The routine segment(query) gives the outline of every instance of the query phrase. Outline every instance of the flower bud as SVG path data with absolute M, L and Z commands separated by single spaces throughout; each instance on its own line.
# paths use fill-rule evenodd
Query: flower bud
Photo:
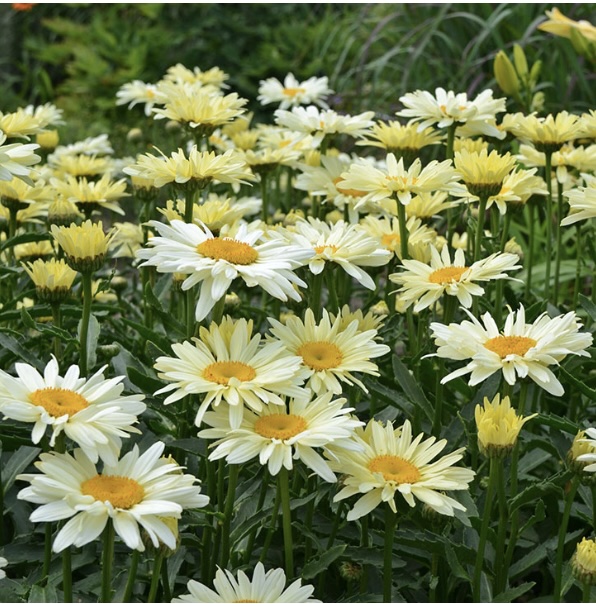
M 522 80 L 526 80 L 529 72 L 526 57 L 524 52 L 521 46 L 517 44 L 513 44 L 513 55 L 515 67 L 516 71 L 518 75 Z
M 513 96 L 518 94 L 520 86 L 519 80 L 513 65 L 507 56 L 503 51 L 499 51 L 496 56 L 494 62 L 494 73 L 497 83 L 506 95 Z
M 567 463 L 569 468 L 580 480 L 582 484 L 590 486 L 596 486 L 596 472 L 593 471 L 596 467 L 594 463 L 596 460 L 596 441 L 588 439 L 585 431 L 579 431 L 575 437 L 567 455 Z
M 596 541 L 584 537 L 581 542 L 577 545 L 576 551 L 571 560 L 572 572 L 575 578 L 582 583 L 592 586 L 596 585 Z

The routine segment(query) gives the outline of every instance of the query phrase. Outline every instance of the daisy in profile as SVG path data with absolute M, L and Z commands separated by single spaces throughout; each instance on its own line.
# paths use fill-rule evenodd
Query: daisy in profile
M 357 431 L 355 440 L 361 446 L 360 450 L 333 450 L 338 460 L 330 460 L 330 468 L 344 476 L 342 490 L 334 497 L 334 501 L 339 501 L 355 495 L 362 495 L 347 515 L 349 521 L 365 516 L 383 502 L 387 502 L 393 512 L 397 513 L 395 498 L 397 493 L 401 494 L 410 507 L 414 507 L 416 498 L 441 514 L 453 517 L 455 510 L 465 511 L 465 507 L 444 492 L 467 489 L 475 474 L 472 470 L 453 466 L 463 458 L 464 447 L 433 461 L 447 445 L 447 440 L 436 441 L 435 437 L 424 438 L 424 433 L 412 438 L 411 424 L 407 420 L 402 427 L 395 428 L 390 421 L 384 426 L 373 418 L 363 430 Z
M 187 585 L 190 594 L 181 596 L 172 600 L 173 603 L 212 603 L 243 602 L 272 603 L 276 602 L 297 603 L 317 603 L 322 601 L 311 598 L 315 588 L 309 585 L 301 586 L 301 579 L 297 579 L 286 588 L 286 577 L 284 571 L 279 568 L 266 571 L 260 561 L 255 567 L 251 581 L 243 571 L 238 571 L 238 579 L 229 571 L 218 568 L 213 584 L 214 590 L 194 580 L 190 580 Z
M 534 114 L 519 117 L 512 128 L 513 134 L 521 140 L 531 142 L 538 151 L 553 153 L 561 148 L 564 144 L 582 137 L 583 133 L 583 128 L 580 116 L 563 111 L 555 115 L 550 114 L 545 117 L 538 117 Z
M 312 310 L 307 308 L 304 321 L 294 315 L 286 320 L 285 325 L 274 319 L 268 318 L 272 326 L 270 331 L 274 337 L 280 341 L 291 354 L 300 357 L 308 380 L 306 386 L 311 388 L 317 395 L 329 391 L 340 395 L 342 391 L 342 382 L 352 385 L 356 384 L 366 392 L 366 388 L 362 382 L 354 376 L 356 372 L 379 376 L 378 366 L 370 360 L 387 354 L 390 350 L 388 346 L 375 342 L 377 330 L 360 331 L 359 322 L 355 320 L 342 328 L 343 322 L 341 314 L 332 321 L 327 310 L 323 309 L 322 320 L 317 324 Z
M 461 305 L 468 308 L 472 305 L 472 296 L 482 296 L 486 290 L 478 283 L 493 280 L 510 278 L 506 271 L 521 269 L 518 255 L 506 253 L 496 253 L 467 266 L 463 249 L 456 249 L 453 263 L 450 257 L 448 246 L 444 245 L 440 253 L 435 246 L 430 246 L 431 257 L 430 264 L 414 260 L 402 260 L 404 271 L 388 275 L 391 281 L 402 286 L 397 292 L 402 308 L 407 309 L 414 303 L 414 312 L 418 312 L 434 304 L 445 294 L 456 297 Z
M 515 158 L 508 153 L 501 155 L 494 150 L 489 154 L 485 148 L 478 152 L 473 152 L 463 149 L 455 154 L 455 166 L 460 174 L 469 194 L 474 199 L 496 195 L 500 192 L 504 180 L 513 169 L 515 165 Z
M 31 170 L 31 166 L 41 161 L 41 157 L 33 152 L 40 147 L 38 144 L 27 144 L 17 143 L 5 144 L 7 137 L 5 133 L 0 131 L 0 180 L 5 180 L 9 181 L 16 177 L 23 179 L 26 183 L 33 184 L 29 177 Z
M 302 387 L 304 377 L 299 356 L 289 353 L 280 342 L 261 343 L 261 334 L 252 335 L 252 324 L 243 319 L 236 321 L 228 318 L 219 326 L 213 323 L 209 329 L 201 328 L 199 338 L 193 338 L 192 342 L 175 343 L 171 346 L 176 357 L 159 357 L 155 364 L 159 377 L 172 383 L 159 390 L 156 394 L 173 391 L 165 400 L 165 405 L 179 400 L 188 394 L 199 393 L 205 395 L 197 412 L 195 423 L 199 427 L 209 406 L 217 407 L 225 401 L 230 424 L 237 429 L 241 424 L 245 405 L 259 413 L 265 404 L 284 405 L 283 396 L 303 398 L 307 395 Z
M 439 162 L 435 160 L 423 167 L 419 158 L 415 159 L 409 167 L 405 169 L 403 157 L 398 160 L 393 153 L 388 153 L 386 160 L 386 169 L 380 169 L 363 162 L 353 163 L 348 170 L 341 175 L 342 181 L 337 184 L 343 188 L 367 192 L 356 206 L 363 205 L 367 202 L 378 202 L 390 197 L 396 198 L 402 205 L 408 205 L 414 195 L 442 190 L 448 191 L 457 180 L 459 175 L 454 169 L 450 160 Z
M 144 113 L 148 118 L 152 113 L 152 109 L 155 104 L 162 104 L 166 101 L 166 96 L 160 92 L 158 85 L 145 83 L 140 80 L 134 80 L 134 81 L 126 83 L 120 87 L 116 94 L 116 105 L 124 105 L 128 103 L 128 110 L 140 103 L 144 103 Z
M 115 181 L 106 173 L 98 181 L 89 181 L 84 177 L 78 179 L 70 175 L 66 175 L 62 178 L 52 178 L 50 182 L 55 191 L 67 200 L 77 204 L 80 210 L 108 209 L 119 214 L 125 214 L 118 202 L 122 198 L 130 196 L 126 191 L 127 184 L 125 178 Z
M 408 93 L 399 99 L 406 109 L 396 112 L 398 116 L 411 118 L 411 122 L 418 123 L 418 130 L 423 131 L 430 126 L 441 128 L 466 125 L 468 136 L 481 135 L 489 136 L 501 139 L 505 137 L 505 133 L 500 131 L 496 125 L 496 114 L 506 111 L 506 98 L 494 99 L 492 90 L 488 89 L 483 91 L 472 100 L 468 98 L 466 93 L 455 93 L 439 87 L 435 91 L 434 97 L 430 92 L 419 90 L 412 93 Z
M 482 316 L 483 325 L 470 313 L 466 311 L 471 320 L 447 325 L 432 322 L 430 326 L 437 348 L 437 357 L 458 360 L 470 359 L 468 364 L 444 377 L 440 383 L 445 383 L 460 376 L 470 374 L 469 385 L 474 386 L 501 370 L 507 384 L 514 385 L 517 379 L 528 377 L 538 385 L 554 396 L 563 396 L 564 389 L 548 366 L 558 364 L 568 355 L 589 356 L 585 349 L 592 345 L 593 339 L 591 333 L 578 333 L 581 326 L 574 311 L 551 319 L 546 312 L 541 315 L 531 324 L 525 323 L 525 309 L 521 305 L 518 311 L 510 311 L 501 333 L 489 312 Z
M 199 438 L 218 439 L 211 447 L 215 447 L 208 459 L 213 460 L 224 458 L 231 464 L 240 464 L 257 457 L 262 465 L 267 465 L 270 474 L 276 476 L 283 465 L 288 471 L 293 469 L 292 459 L 300 460 L 313 471 L 328 482 L 335 482 L 336 478 L 325 460 L 314 449 L 323 448 L 332 443 L 336 447 L 354 448 L 354 442 L 350 440 L 355 428 L 364 424 L 349 415 L 355 409 L 342 406 L 347 402 L 345 398 L 332 400 L 333 394 L 329 392 L 314 399 L 290 399 L 287 410 L 285 406 L 264 405 L 260 412 L 245 411 L 241 425 L 236 430 L 230 426 L 227 411 L 220 408 L 213 412 L 206 412 L 204 422 L 211 427 L 198 433 Z
M 285 239 L 273 237 L 261 242 L 263 231 L 249 228 L 244 224 L 240 225 L 232 237 L 220 236 L 215 237 L 207 227 L 173 220 L 169 226 L 155 221 L 148 223 L 160 233 L 148 241 L 149 248 L 137 251 L 137 257 L 144 261 L 141 266 L 155 266 L 158 272 L 187 274 L 181 289 L 187 290 L 201 283 L 201 289 L 196 308 L 195 316 L 197 321 L 204 319 L 216 304 L 226 293 L 232 282 L 239 277 L 250 287 L 260 286 L 272 296 L 283 301 L 290 299 L 300 301 L 300 296 L 294 286 L 306 287 L 305 283 L 293 272 L 313 255 L 314 251 L 289 244 Z
M 37 294 L 40 300 L 50 302 L 62 301 L 68 296 L 77 273 L 67 265 L 62 259 L 58 260 L 53 258 L 48 261 L 39 259 L 32 263 L 24 263 L 23 267 L 35 285 Z
M 92 223 L 90 219 L 79 225 L 72 223 L 69 227 L 52 225 L 51 230 L 53 237 L 65 254 L 67 264 L 74 270 L 81 272 L 93 272 L 102 266 L 110 244 L 114 231 L 107 234 L 103 231 L 102 222 Z
M 315 275 L 320 274 L 328 263 L 336 263 L 347 273 L 368 289 L 375 290 L 376 284 L 369 274 L 360 267 L 377 266 L 382 266 L 388 263 L 391 258 L 391 253 L 387 250 L 380 248 L 377 241 L 361 226 L 357 224 L 349 224 L 341 220 L 332 225 L 320 220 L 309 217 L 308 221 L 300 220 L 296 223 L 294 231 L 287 234 L 293 243 L 310 252 L 311 257 L 308 264 L 310 271 Z
M 176 538 L 167 519 L 181 517 L 182 510 L 205 507 L 210 499 L 201 493 L 195 476 L 181 473 L 182 468 L 169 458 L 162 457 L 165 445 L 159 441 L 141 455 L 137 446 L 115 463 L 105 464 L 101 474 L 83 449 L 76 449 L 73 454 L 45 453 L 35 465 L 40 473 L 19 475 L 17 479 L 29 482 L 30 486 L 19 492 L 18 498 L 41 505 L 30 516 L 31 522 L 52 522 L 69 519 L 55 537 L 52 548 L 57 553 L 72 545 L 80 547 L 96 539 L 102 532 L 108 521 L 112 520 L 115 531 L 130 549 L 145 551 L 140 526 L 156 548 L 162 543 L 171 549 L 176 548 Z
M 582 174 L 587 186 L 580 186 L 563 194 L 567 199 L 569 203 L 569 214 L 561 222 L 561 226 L 567 226 L 574 223 L 596 217 L 596 177 L 586 174 Z
M 141 433 L 133 426 L 146 408 L 142 395 L 122 396 L 124 376 L 108 379 L 102 377 L 107 365 L 88 379 L 81 378 L 79 366 L 71 365 L 62 378 L 56 358 L 53 358 L 45 368 L 42 376 L 33 366 L 23 363 L 15 363 L 16 378 L 0 370 L 0 412 L 7 418 L 33 424 L 32 442 L 37 445 L 49 427 L 51 431 L 50 445 L 54 446 L 56 437 L 64 432 L 66 436 L 85 449 L 88 457 L 95 463 L 100 458 L 107 463 L 115 463 L 122 445 L 122 438 L 128 438 L 131 433 Z
M 292 73 L 288 73 L 284 79 L 283 83 L 276 78 L 270 78 L 260 81 L 259 86 L 257 99 L 263 106 L 272 103 L 279 103 L 279 108 L 283 110 L 287 109 L 293 106 L 315 104 L 327 109 L 326 97 L 334 91 L 328 87 L 328 77 L 312 77 L 302 81 L 297 80 Z

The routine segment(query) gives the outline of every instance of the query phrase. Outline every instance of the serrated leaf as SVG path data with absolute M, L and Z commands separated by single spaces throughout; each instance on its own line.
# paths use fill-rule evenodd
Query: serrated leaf
M 496 603 L 498 602 L 505 603 L 509 603 L 514 601 L 521 596 L 526 593 L 530 590 L 535 586 L 535 582 L 526 582 L 514 588 L 505 591 L 501 593 L 497 596 L 492 599 L 492 602 Z
M 587 386 L 583 381 L 579 380 L 564 368 L 565 367 L 559 366 L 559 371 L 565 376 L 566 380 L 572 384 L 583 394 L 589 397 L 591 401 L 596 401 L 596 390 L 593 389 Z
M 326 571 L 332 562 L 339 558 L 344 552 L 347 546 L 346 544 L 342 544 L 334 546 L 319 556 L 307 563 L 302 570 L 301 577 L 305 580 L 309 580 L 316 576 L 320 573 Z
M 21 319 L 25 327 L 35 330 L 43 334 L 46 333 L 52 336 L 55 336 L 66 342 L 70 342 L 75 340 L 69 332 L 63 329 L 54 326 L 36 322 L 29 312 L 23 307 L 21 310 Z
M 566 418 L 551 414 L 541 413 L 531 421 L 552 427 L 558 430 L 571 434 L 575 436 L 580 429 L 578 424 Z
M 36 447 L 22 446 L 14 453 L 11 456 L 2 469 L 2 485 L 5 495 L 15 482 L 17 475 L 21 474 L 37 457 L 41 451 L 41 449 Z
M 551 540 L 538 544 L 526 555 L 517 561 L 510 567 L 509 576 L 511 580 L 512 580 L 525 573 L 537 564 L 547 557 L 549 550 L 555 545 L 553 541 Z
M 409 398 L 413 403 L 421 408 L 429 420 L 432 422 L 434 417 L 434 412 L 432 404 L 427 399 L 419 385 L 406 367 L 397 356 L 393 356 L 392 364 L 396 380 Z
M 509 501 L 509 506 L 510 513 L 519 508 L 527 503 L 534 501 L 548 493 L 553 493 L 558 491 L 562 493 L 562 487 L 554 483 L 556 480 L 561 479 L 565 474 L 560 473 L 537 483 L 532 484 Z
M 446 543 L 445 548 L 446 559 L 448 563 L 450 571 L 456 578 L 462 579 L 466 581 L 470 581 L 470 578 L 468 574 L 460 563 L 452 547 Z
M 28 602 L 35 602 L 54 603 L 58 602 L 57 594 L 54 586 L 50 585 L 43 587 L 37 585 L 33 585 L 29 594 Z
M 20 359 L 33 366 L 39 370 L 43 369 L 44 365 L 37 356 L 32 354 L 15 338 L 4 333 L 0 333 L 0 345 L 13 353 Z

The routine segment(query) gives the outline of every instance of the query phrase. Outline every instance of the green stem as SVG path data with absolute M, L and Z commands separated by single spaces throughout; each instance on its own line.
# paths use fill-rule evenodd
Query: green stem
M 195 292 L 193 288 L 186 291 L 185 299 L 186 321 L 186 334 L 188 340 L 194 335 L 196 325 L 195 318 Z M 205 286 L 204 282 L 201 287 Z
M 490 469 L 488 486 L 485 501 L 479 539 L 479 544 L 476 557 L 476 561 L 473 579 L 473 602 L 480 602 L 480 594 L 481 578 L 484 560 L 485 549 L 491 517 L 491 512 L 495 488 L 498 478 L 498 466 L 501 462 L 494 458 L 490 458 Z
M 259 560 L 262 563 L 264 563 L 276 528 L 280 504 L 281 498 L 281 490 L 280 485 L 278 481 L 274 503 L 272 510 L 271 522 L 265 540 L 261 554 Z
M 438 576 L 439 556 L 437 553 L 433 553 L 431 559 L 431 583 L 437 576 L 437 583 L 433 585 L 430 589 L 429 602 L 433 603 L 437 602 Z
M 52 314 L 54 327 L 61 328 L 61 319 L 60 302 L 53 302 L 51 305 Z M 53 347 L 54 355 L 59 362 L 61 358 L 61 350 L 60 339 L 56 334 L 53 338 Z
M 167 562 L 167 558 L 164 557 L 161 568 L 161 576 L 163 595 L 163 602 L 171 602 L 172 598 L 169 582 L 168 573 Z
M 80 369 L 82 377 L 86 377 L 88 372 L 88 351 L 87 349 L 89 324 L 91 312 L 92 294 L 92 272 L 84 272 L 82 276 L 83 302 L 83 309 L 80 332 Z
M 551 257 L 552 257 L 552 236 L 553 204 L 552 191 L 551 168 L 551 164 L 552 156 L 550 152 L 546 150 L 545 155 L 545 177 L 548 193 L 546 200 L 546 255 L 545 259 L 546 263 L 545 276 L 545 283 L 544 296 L 545 300 L 549 301 L 550 291 Z
M 221 564 L 221 568 L 226 568 L 230 554 L 230 537 L 231 521 L 234 507 L 236 486 L 240 466 L 237 464 L 230 464 L 229 467 L 228 488 L 225 502 L 223 532 L 222 541 Z
M 270 476 L 268 472 L 263 472 L 263 476 L 256 510 L 262 510 L 265 500 L 269 484 L 269 478 Z M 256 527 L 251 530 L 248 539 L 246 551 L 244 558 L 244 564 L 248 565 L 251 557 L 258 528 Z
M 535 205 L 531 200 L 528 206 L 529 216 L 528 252 L 527 275 L 525 293 L 525 298 L 528 299 L 531 291 L 532 277 L 532 272 L 534 264 L 534 254 L 535 244 L 534 240 L 535 236 Z
M 561 183 L 557 182 L 557 215 L 555 223 L 556 237 L 556 248 L 555 270 L 554 293 L 554 301 L 555 307 L 559 302 L 559 290 L 560 274 L 561 260 L 563 251 L 562 240 L 562 230 L 560 224 L 560 222 L 563 216 L 563 187 Z
M 592 486 L 591 488 L 592 502 L 592 520 L 593 530 L 596 534 L 596 486 Z
M 309 292 L 309 308 L 313 311 L 316 322 L 320 321 L 322 314 L 322 302 L 321 298 L 323 281 L 324 277 L 323 272 L 312 276 Z
M 591 584 L 587 582 L 583 582 L 582 593 L 582 602 L 586 604 L 592 603 L 593 601 L 591 598 Z
M 500 244 L 500 251 L 503 252 L 505 251 L 505 247 L 509 239 L 509 233 L 511 221 L 511 212 L 509 208 L 504 217 L 503 223 L 503 227 Z M 496 236 L 496 232 L 492 234 Z
M 331 549 L 336 538 L 340 523 L 342 519 L 342 515 L 345 504 L 343 500 L 339 502 L 338 507 L 335 513 L 332 527 L 327 544 L 327 550 Z
M 581 222 L 576 223 L 576 270 L 574 287 L 573 294 L 573 300 L 572 309 L 575 310 L 577 309 L 580 287 L 581 273 L 581 248 L 582 244 L 581 235 Z
M 435 387 L 435 403 L 433 423 L 432 431 L 432 435 L 439 438 L 442 424 L 442 414 L 443 404 L 444 386 L 441 382 L 442 378 L 445 374 L 445 360 L 440 358 L 438 360 L 438 369 L 435 378 L 436 382 Z
M 102 569 L 102 602 L 104 603 L 112 601 L 111 590 L 112 568 L 114 554 L 114 538 L 115 534 L 112 520 L 109 518 L 104 529 L 103 542 Z
M 553 602 L 561 602 L 562 578 L 562 574 L 563 562 L 565 539 L 572 506 L 577 491 L 579 486 L 579 480 L 574 476 L 571 482 L 571 486 L 565 500 L 565 505 L 562 518 L 559 527 L 558 543 L 556 557 L 555 576 L 555 580 L 553 596 Z
M 397 521 L 397 514 L 392 511 L 388 504 L 385 510 L 384 543 L 384 554 L 383 577 L 383 602 L 392 602 L 392 586 L 393 548 L 394 538 Z
M 8 240 L 11 240 L 16 235 L 17 225 L 17 215 L 18 209 L 15 207 L 9 207 L 9 225 Z M 8 247 L 8 259 L 10 264 L 14 264 L 15 258 L 14 246 Z
M 260 175 L 261 195 L 262 199 L 261 218 L 264 223 L 267 224 L 269 215 L 269 205 L 268 184 L 268 180 L 266 175 L 262 173 Z
M 62 553 L 63 584 L 63 598 L 65 603 L 70 603 L 73 601 L 72 578 L 72 574 L 71 551 L 69 546 Z
M 452 123 L 447 129 L 446 152 L 446 159 L 450 159 L 453 160 L 454 156 L 454 143 L 456 130 L 458 125 L 457 123 Z
M 124 594 L 123 598 L 123 602 L 131 602 L 134 586 L 136 581 L 136 577 L 140 554 L 139 550 L 134 549 L 132 553 L 130 565 L 128 572 L 128 576 Z
M 283 533 L 285 560 L 285 564 L 286 576 L 288 580 L 294 578 L 293 545 L 292 535 L 291 518 L 289 478 L 288 470 L 283 466 L 279 473 L 279 483 L 282 511 Z
M 310 536 L 311 532 L 315 508 L 315 502 L 316 498 L 312 498 L 308 503 L 307 506 L 304 525 L 306 530 L 305 531 L 304 554 L 305 561 L 311 559 L 312 544 L 312 540 Z M 307 495 L 314 491 L 316 487 L 315 477 L 310 477 L 306 483 L 306 495 Z
M 409 259 L 408 246 L 408 239 L 407 220 L 405 207 L 397 198 L 396 203 L 397 203 L 398 221 L 400 237 L 400 241 L 401 261 Z
M 52 549 L 52 523 L 47 522 L 45 526 L 44 554 L 44 558 L 42 570 L 41 581 L 44 582 L 48 580 L 49 574 L 49 570 L 51 561 Z
M 505 485 L 503 467 L 503 463 L 499 459 L 497 476 L 499 520 L 497 538 L 494 569 L 495 571 L 495 580 L 494 595 L 497 595 L 505 589 L 507 577 L 504 573 L 505 569 L 501 562 L 504 558 L 505 550 L 505 540 L 507 524 L 507 504 L 505 490 Z
M 163 559 L 163 553 L 158 549 L 155 556 L 151 581 L 149 594 L 147 602 L 152 603 L 156 602 L 156 600 L 159 583 L 161 567 Z
M 475 262 L 480 259 L 481 251 L 482 238 L 484 230 L 485 214 L 486 214 L 487 196 L 482 196 L 479 201 L 478 220 L 477 228 L 476 232 L 474 250 L 473 261 Z
M 360 543 L 363 550 L 369 547 L 369 530 L 368 516 L 361 519 L 361 536 Z M 363 594 L 367 592 L 368 588 L 368 568 L 366 564 L 363 564 L 362 573 L 360 584 L 360 593 Z

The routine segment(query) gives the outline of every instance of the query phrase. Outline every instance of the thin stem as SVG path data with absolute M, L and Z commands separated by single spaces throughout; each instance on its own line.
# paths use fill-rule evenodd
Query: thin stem
M 167 558 L 164 557 L 162 562 L 161 571 L 161 578 L 163 594 L 163 602 L 170 602 L 172 598 L 169 582 L 168 573 L 167 562 Z
M 369 526 L 368 519 L 368 515 L 361 519 L 361 547 L 363 550 L 369 547 L 369 532 L 368 530 Z M 362 570 L 362 574 L 360 584 L 360 593 L 363 594 L 367 591 L 368 585 L 368 568 L 366 564 L 364 564 Z
M 288 580 L 294 578 L 293 544 L 291 522 L 290 494 L 288 470 L 284 467 L 282 467 L 279 474 L 279 483 L 282 511 L 283 533 L 285 560 L 285 569 Z
M 194 334 L 196 325 L 195 318 L 195 292 L 193 288 L 186 291 L 185 299 L 186 321 L 186 335 L 189 340 Z M 200 287 L 205 287 L 204 282 Z
M 267 492 L 269 483 L 269 478 L 270 476 L 268 472 L 263 472 L 263 476 L 256 510 L 262 510 Z M 258 529 L 256 527 L 251 530 L 248 540 L 245 556 L 244 554 L 244 564 L 248 564 L 250 560 L 252 553 L 257 532 Z
M 337 534 L 342 517 L 343 510 L 345 505 L 344 500 L 340 501 L 337 509 L 335 513 L 332 527 L 327 544 L 327 550 L 331 549 Z
M 397 521 L 397 516 L 387 504 L 385 511 L 384 544 L 383 588 L 383 602 L 392 602 L 392 587 L 393 545 L 395 532 Z
M 567 532 L 567 528 L 574 499 L 579 486 L 579 480 L 574 476 L 571 482 L 571 486 L 565 500 L 565 505 L 562 518 L 559 527 L 558 543 L 556 556 L 555 577 L 555 582 L 553 596 L 553 602 L 561 602 L 562 578 L 562 573 L 565 539 Z
M 54 327 L 61 328 L 61 321 L 60 302 L 55 302 L 51 304 L 51 307 Z M 56 334 L 53 338 L 53 343 L 54 355 L 59 362 L 61 358 L 61 350 L 60 339 Z
M 92 272 L 86 272 L 82 274 L 83 302 L 83 312 L 81 321 L 80 336 L 80 370 L 83 377 L 87 376 L 88 370 L 88 333 L 91 310 L 92 296 Z
M 499 460 L 497 471 L 497 479 L 499 519 L 494 570 L 495 568 L 495 581 L 494 594 L 496 595 L 502 592 L 505 588 L 507 576 L 504 572 L 506 570 L 500 561 L 504 560 L 505 546 L 505 540 L 507 525 L 507 504 L 505 490 L 505 485 L 503 467 L 503 462 Z
M 561 261 L 563 249 L 562 242 L 562 230 L 560 224 L 563 214 L 563 185 L 557 181 L 557 215 L 555 223 L 556 235 L 556 248 L 555 271 L 554 294 L 554 301 L 555 305 L 558 305 L 559 297 L 559 286 Z
M 316 322 L 320 321 L 322 314 L 322 299 L 321 301 L 323 280 L 324 276 L 322 271 L 319 275 L 312 275 L 312 278 L 309 290 L 309 308 L 313 311 Z
M 582 588 L 582 602 L 586 604 L 592 603 L 593 601 L 591 598 L 591 584 L 587 582 L 584 582 Z
M 158 549 L 155 556 L 151 580 L 149 596 L 147 602 L 152 603 L 156 602 L 156 599 L 159 583 L 161 567 L 163 559 L 163 552 Z
M 500 461 L 494 458 L 490 458 L 490 469 L 488 486 L 485 501 L 477 554 L 473 580 L 473 602 L 480 602 L 480 589 L 485 550 L 489 526 L 491 518 L 491 512 L 495 488 L 498 477 L 498 465 Z
M 545 151 L 545 177 L 548 193 L 546 200 L 546 259 L 545 281 L 544 298 L 549 301 L 550 291 L 551 258 L 552 256 L 552 237 L 553 203 L 552 192 L 551 165 L 552 155 L 549 151 Z
M 509 208 L 505 214 L 503 222 L 503 227 L 500 244 L 500 251 L 503 252 L 505 251 L 505 247 L 508 241 L 509 237 L 509 233 L 511 221 L 511 212 Z M 493 235 L 497 235 L 494 232 Z
M 581 236 L 582 233 L 581 228 L 581 222 L 576 223 L 576 269 L 574 287 L 573 294 L 573 298 L 572 309 L 575 310 L 577 309 L 580 287 L 581 273 L 581 263 L 582 259 L 581 252 L 582 243 Z
M 48 579 L 51 560 L 52 550 L 52 523 L 47 522 L 45 526 L 44 554 L 44 559 L 41 578 L 42 582 L 46 581 Z
M 534 263 L 534 254 L 535 244 L 534 240 L 535 236 L 535 205 L 531 200 L 528 205 L 529 215 L 528 253 L 527 272 L 525 295 L 527 300 L 531 292 L 532 276 L 532 271 Z
M 231 521 L 234 507 L 236 486 L 240 466 L 237 464 L 229 464 L 228 490 L 225 502 L 222 544 L 221 567 L 226 568 L 230 554 L 230 537 Z
M 266 225 L 268 220 L 269 214 L 269 205 L 268 184 L 268 180 L 266 174 L 262 173 L 260 175 L 261 195 L 262 199 L 261 218 Z
M 139 550 L 134 549 L 132 553 L 129 571 L 127 581 L 123 598 L 123 602 L 131 602 L 134 586 L 136 581 L 136 577 L 140 554 Z
M 104 603 L 112 601 L 111 590 L 112 568 L 114 553 L 114 529 L 112 520 L 109 518 L 104 529 L 103 542 L 102 569 L 102 602 Z
M 398 221 L 400 237 L 400 241 L 401 261 L 409 259 L 408 246 L 408 239 L 407 220 L 405 206 L 398 200 L 396 200 L 397 206 L 398 217 Z
M 312 498 L 308 503 L 307 506 L 304 525 L 306 530 L 305 531 L 304 558 L 307 560 L 311 558 L 312 544 L 312 540 L 310 536 L 314 514 L 316 498 Z M 310 477 L 306 483 L 306 494 L 309 494 L 315 490 L 315 477 Z
M 486 210 L 487 200 L 488 198 L 485 196 L 481 196 L 479 202 L 478 221 L 475 240 L 473 260 L 475 262 L 480 259 L 482 238 L 484 230 L 484 226 Z
M 278 481 L 274 503 L 272 511 L 271 522 L 265 540 L 261 554 L 259 560 L 262 564 L 265 560 L 276 528 L 280 504 L 281 496 L 280 494 L 281 492 L 280 486 Z
M 592 502 L 592 517 L 593 531 L 596 532 L 596 486 L 592 486 L 591 488 Z
M 63 584 L 63 597 L 65 603 L 70 603 L 73 601 L 72 580 L 72 574 L 71 551 L 69 546 L 62 553 Z

